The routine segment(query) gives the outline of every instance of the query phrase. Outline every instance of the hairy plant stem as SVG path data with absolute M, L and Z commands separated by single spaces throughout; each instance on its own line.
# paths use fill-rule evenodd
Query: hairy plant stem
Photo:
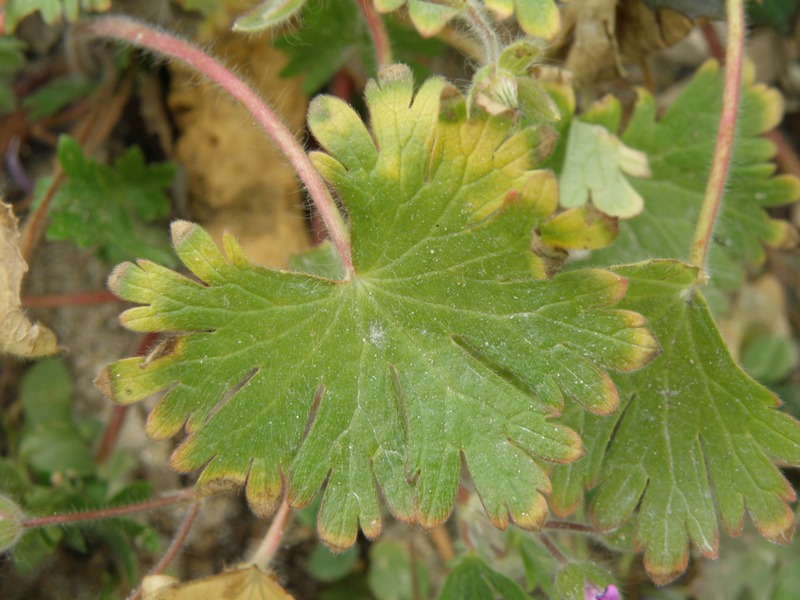
M 593 534 L 598 532 L 596 528 L 590 525 L 567 521 L 546 521 L 543 527 L 545 529 L 550 529 L 581 533 Z
M 375 8 L 373 0 L 354 0 L 363 15 L 369 31 L 374 47 L 376 58 L 376 63 L 378 70 L 393 63 L 393 59 L 390 39 L 383 20 L 381 16 Z
M 289 506 L 287 501 L 284 498 L 271 523 L 265 536 L 249 561 L 248 564 L 254 565 L 264 570 L 268 568 L 274 556 L 278 549 L 287 525 L 293 514 L 292 510 Z
M 102 509 L 92 510 L 66 514 L 35 517 L 27 518 L 22 521 L 22 527 L 28 529 L 56 525 L 62 525 L 79 522 L 98 520 L 153 510 L 159 508 L 193 500 L 194 494 L 194 489 L 187 489 L 170 495 L 138 503 Z
M 92 292 L 54 294 L 30 296 L 23 296 L 20 301 L 25 308 L 39 307 L 84 306 L 111 303 L 119 303 L 123 301 L 110 292 L 104 291 Z
M 485 64 L 493 64 L 499 59 L 501 48 L 499 37 L 491 22 L 486 16 L 485 9 L 475 0 L 468 0 L 467 8 L 464 13 L 466 21 L 479 38 L 484 49 L 484 56 Z
M 214 82 L 234 98 L 243 104 L 288 160 L 303 183 L 321 216 L 342 261 L 347 279 L 351 278 L 354 272 L 348 231 L 343 217 L 326 185 L 311 163 L 305 151 L 280 118 L 259 96 L 251 87 L 216 60 L 198 48 L 170 34 L 162 32 L 137 21 L 120 17 L 102 17 L 85 21 L 81 26 L 81 32 L 88 36 L 119 40 L 180 62 Z
M 720 122 L 711 169 L 693 240 L 690 255 L 691 264 L 699 267 L 698 281 L 702 283 L 707 279 L 705 267 L 714 227 L 722 200 L 732 154 L 740 98 L 744 47 L 744 13 L 743 0 L 727 0 L 728 37 L 727 41 L 725 65 L 725 74 Z
M 559 564 L 563 565 L 568 563 L 569 559 L 565 556 L 548 535 L 543 533 L 539 533 L 539 537 L 542 543 L 545 547 L 551 554 L 556 560 Z
M 149 576 L 160 574 L 165 570 L 174 559 L 182 547 L 190 530 L 193 525 L 199 510 L 200 502 L 194 502 L 189 509 L 167 550 L 159 561 L 148 573 Z M 128 600 L 139 600 L 142 595 L 142 586 L 141 582 L 130 595 Z

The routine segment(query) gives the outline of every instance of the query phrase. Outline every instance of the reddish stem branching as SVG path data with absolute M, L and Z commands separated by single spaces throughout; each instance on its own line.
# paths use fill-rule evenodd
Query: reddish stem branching
M 256 566 L 264 570 L 268 568 L 281 543 L 286 527 L 292 516 L 293 512 L 285 498 L 277 511 L 271 523 L 265 536 L 248 563 Z
M 56 294 L 32 296 L 26 296 L 22 297 L 22 305 L 27 308 L 43 308 L 73 306 L 83 306 L 122 302 L 119 298 L 110 292 L 104 291 L 98 291 L 96 292 L 91 292 Z
M 372 0 L 354 0 L 361 11 L 363 15 L 372 40 L 376 58 L 376 63 L 379 70 L 393 63 L 393 59 L 390 39 L 381 15 L 377 11 Z
M 544 525 L 544 529 L 550 529 L 575 532 L 578 533 L 587 533 L 591 534 L 598 533 L 597 529 L 590 525 L 566 521 L 557 521 L 549 520 Z
M 166 496 L 138 503 L 102 509 L 84 511 L 73 513 L 26 518 L 22 522 L 22 527 L 28 529 L 56 525 L 63 525 L 80 522 L 99 520 L 154 510 L 160 508 L 193 500 L 194 492 L 191 488 Z
M 281 119 L 259 96 L 252 88 L 219 62 L 200 49 L 172 35 L 131 19 L 120 17 L 102 17 L 85 21 L 80 27 L 87 36 L 119 40 L 180 62 L 217 84 L 239 102 L 243 104 L 288 160 L 307 189 L 310 196 L 322 218 L 342 261 L 347 279 L 353 276 L 353 268 L 348 231 L 343 218 L 329 190 L 302 147 Z
M 188 511 L 167 550 L 161 559 L 147 575 L 156 575 L 161 573 L 169 566 L 183 546 L 187 536 L 193 525 L 199 510 L 200 502 L 194 502 Z M 131 594 L 128 600 L 140 600 L 142 593 L 142 585 L 140 584 Z

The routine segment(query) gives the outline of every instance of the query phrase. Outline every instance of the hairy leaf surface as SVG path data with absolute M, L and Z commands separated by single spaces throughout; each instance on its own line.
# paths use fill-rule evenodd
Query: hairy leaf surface
M 631 263 L 651 258 L 687 259 L 710 168 L 718 124 L 722 93 L 722 76 L 716 63 L 710 62 L 704 65 L 661 118 L 657 120 L 655 100 L 647 93 L 642 91 L 633 115 L 621 139 L 624 144 L 648 155 L 652 177 L 645 179 L 631 179 L 630 183 L 645 200 L 642 214 L 620 223 L 620 236 L 612 246 L 593 253 L 591 263 L 595 265 L 609 265 Z M 781 245 L 789 240 L 788 224 L 770 218 L 764 208 L 792 202 L 800 198 L 800 182 L 793 176 L 773 176 L 774 166 L 768 162 L 775 152 L 773 144 L 757 136 L 778 124 L 783 111 L 781 98 L 777 92 L 760 84 L 754 85 L 751 73 L 745 80 L 732 164 L 726 187 L 726 194 L 717 222 L 709 259 L 709 269 L 712 285 L 724 289 L 733 289 L 741 283 L 744 265 L 762 262 L 764 255 L 762 243 Z
M 718 518 L 729 533 L 736 535 L 742 528 L 745 509 L 763 536 L 777 543 L 789 542 L 795 521 L 788 504 L 796 495 L 772 461 L 800 465 L 800 427 L 793 418 L 775 409 L 780 403 L 772 393 L 745 374 L 730 356 L 701 293 L 690 287 L 696 276 L 696 269 L 675 261 L 658 261 L 614 269 L 629 280 L 629 291 L 621 304 L 644 315 L 663 347 L 662 355 L 636 374 L 614 376 L 623 405 L 618 418 L 603 419 L 571 413 L 564 421 L 580 431 L 589 448 L 589 458 L 573 466 L 555 468 L 553 507 L 558 513 L 569 513 L 582 496 L 582 488 L 600 482 L 591 503 L 592 518 L 602 530 L 619 527 L 639 508 L 634 545 L 644 550 L 645 569 L 657 583 L 666 583 L 686 569 L 690 540 L 704 556 L 716 557 L 718 545 Z
M 118 402 L 132 402 L 164 388 L 171 388 L 148 418 L 148 434 L 161 439 L 175 435 L 185 422 L 190 435 L 173 456 L 172 465 L 184 472 L 204 467 L 198 487 L 210 491 L 225 484 L 246 484 L 249 503 L 261 515 L 273 510 L 286 487 L 290 504 L 302 507 L 327 482 L 318 518 L 321 537 L 334 548 L 352 545 L 359 525 L 369 537 L 380 532 L 379 491 L 396 517 L 430 527 L 442 522 L 450 513 L 464 460 L 491 521 L 502 528 L 509 518 L 525 528 L 539 528 L 547 514 L 548 477 L 534 459 L 566 463 L 582 455 L 581 442 L 573 431 L 550 421 L 567 397 L 597 414 L 614 412 L 618 395 L 603 367 L 626 371 L 641 367 L 658 349 L 638 314 L 609 308 L 625 293 L 625 279 L 607 271 L 577 271 L 546 280 L 537 278 L 542 268 L 530 249 L 532 228 L 548 216 L 556 195 L 553 175 L 532 169 L 538 137 L 534 129 L 512 134 L 510 117 L 466 120 L 465 99 L 438 79 L 428 80 L 414 97 L 412 77 L 406 67 L 394 66 L 366 88 L 372 134 L 347 104 L 332 97 L 318 97 L 309 109 L 311 130 L 326 151 L 311 158 L 337 191 L 348 209 L 356 274 L 350 281 L 268 269 L 251 264 L 230 236 L 223 255 L 202 229 L 182 221 L 173 225 L 173 239 L 179 257 L 201 281 L 194 281 L 146 261 L 118 266 L 109 283 L 121 297 L 144 305 L 123 314 L 122 322 L 132 330 L 181 333 L 146 363 L 135 357 L 110 365 L 99 383 Z M 440 119 L 440 93 L 448 98 Z

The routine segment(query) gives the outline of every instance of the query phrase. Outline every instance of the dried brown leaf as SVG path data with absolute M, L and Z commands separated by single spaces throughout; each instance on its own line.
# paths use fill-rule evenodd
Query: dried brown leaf
M 17 227 L 17 220 L 10 205 L 0 201 L 0 352 L 28 358 L 33 358 L 53 354 L 59 351 L 54 333 L 45 326 L 30 321 L 20 308 L 20 294 L 22 278 L 28 267 L 19 249 L 19 233 Z

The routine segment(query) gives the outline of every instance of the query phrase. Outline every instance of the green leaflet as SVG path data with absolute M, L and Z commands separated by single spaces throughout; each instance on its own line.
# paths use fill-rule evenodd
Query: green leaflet
M 181 221 L 173 225 L 173 241 L 179 257 L 203 284 L 146 261 L 118 266 L 109 282 L 119 297 L 145 305 L 125 311 L 121 321 L 132 330 L 180 333 L 146 363 L 135 357 L 109 365 L 98 383 L 116 401 L 128 403 L 169 387 L 148 420 L 147 433 L 160 440 L 176 434 L 185 422 L 190 435 L 173 456 L 172 465 L 183 472 L 203 468 L 197 487 L 205 494 L 225 485 L 246 485 L 247 500 L 259 515 L 271 512 L 285 490 L 292 506 L 304 506 L 327 481 L 318 519 L 321 538 L 337 549 L 353 544 L 359 525 L 369 537 L 380 532 L 379 490 L 394 516 L 429 527 L 442 522 L 451 511 L 463 459 L 491 521 L 502 528 L 510 519 L 525 528 L 538 529 L 546 518 L 550 482 L 536 460 L 567 462 L 582 455 L 581 444 L 574 431 L 551 422 L 567 398 L 600 415 L 615 411 L 618 395 L 603 368 L 628 371 L 644 365 L 658 349 L 638 314 L 609 308 L 625 291 L 625 279 L 606 271 L 575 271 L 549 280 L 537 279 L 543 268 L 530 249 L 532 228 L 549 216 L 555 197 L 552 174 L 531 170 L 539 135 L 532 128 L 512 135 L 510 117 L 466 120 L 465 99 L 438 79 L 429 79 L 415 95 L 409 69 L 396 65 L 368 85 L 366 95 L 374 139 L 353 109 L 338 99 L 321 96 L 310 106 L 310 128 L 328 154 L 314 153 L 315 165 L 337 190 L 349 213 L 356 276 L 348 281 L 262 268 L 250 263 L 232 238 L 226 238 L 224 256 L 201 228 Z M 447 96 L 440 118 L 440 93 Z
M 731 358 L 700 292 L 691 288 L 697 271 L 677 261 L 657 261 L 613 269 L 629 281 L 629 291 L 620 305 L 643 314 L 662 345 L 663 353 L 645 368 L 634 374 L 614 376 L 623 405 L 617 418 L 603 419 L 571 413 L 564 421 L 581 432 L 587 446 L 590 460 L 555 469 L 552 505 L 560 515 L 569 512 L 581 498 L 583 488 L 599 483 L 591 504 L 592 519 L 604 531 L 620 526 L 638 509 L 634 546 L 643 549 L 646 570 L 661 585 L 678 576 L 687 566 L 690 540 L 703 556 L 716 557 L 718 546 L 717 518 L 728 532 L 735 535 L 742 529 L 745 507 L 764 538 L 785 544 L 792 536 L 794 517 L 787 503 L 795 498 L 794 491 L 771 461 L 800 465 L 800 428 L 795 420 L 774 408 L 780 403 L 771 392 L 747 376 Z
M 71 22 L 77 19 L 81 11 L 94 12 L 102 12 L 108 10 L 111 5 L 111 0 L 8 0 L 5 10 L 4 19 L 4 27 L 7 32 L 13 32 L 21 20 L 27 16 L 36 12 L 40 12 L 43 19 L 46 23 L 53 23 L 64 17 Z
M 722 76 L 716 63 L 708 62 L 699 71 L 662 117 L 656 121 L 656 101 L 647 93 L 642 91 L 633 115 L 621 139 L 624 144 L 647 154 L 652 176 L 646 179 L 631 179 L 630 183 L 645 200 L 644 210 L 638 216 L 620 223 L 618 239 L 611 246 L 593 253 L 590 263 L 597 266 L 632 263 L 651 258 L 687 259 L 711 164 L 721 105 Z M 773 176 L 774 166 L 767 161 L 774 155 L 773 144 L 757 136 L 775 126 L 783 111 L 781 98 L 777 92 L 759 84 L 754 86 L 751 73 L 745 79 L 732 166 L 726 187 L 726 194 L 717 222 L 708 265 L 712 287 L 727 290 L 734 289 L 741 283 L 744 266 L 760 263 L 764 259 L 763 243 L 780 245 L 789 239 L 788 224 L 770 219 L 764 208 L 789 203 L 800 198 L 800 181 L 791 176 Z M 604 112 L 613 112 L 615 107 L 610 104 Z M 594 122 L 603 120 L 601 115 L 594 115 Z

